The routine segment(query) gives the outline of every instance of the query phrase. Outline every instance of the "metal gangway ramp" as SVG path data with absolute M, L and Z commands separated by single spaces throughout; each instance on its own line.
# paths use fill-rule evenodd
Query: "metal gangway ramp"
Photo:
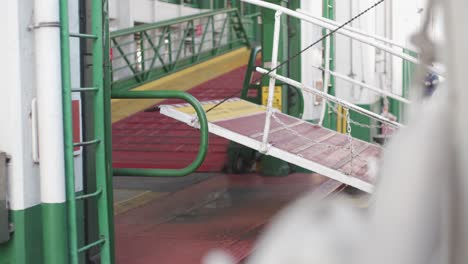
M 264 153 L 323 175 L 366 192 L 372 192 L 374 179 L 369 173 L 369 163 L 379 158 L 382 152 L 382 147 L 352 138 L 348 135 L 339 133 L 282 113 L 273 109 L 270 127 L 268 145 Z M 207 113 L 209 132 L 254 149 L 261 150 L 263 142 L 264 129 L 267 112 L 267 107 L 251 103 L 237 98 L 233 98 L 222 103 L 211 111 Z M 175 105 L 164 105 L 160 106 L 161 113 L 194 127 L 198 128 L 198 124 L 195 111 L 189 104 L 177 104 Z M 220 101 L 201 102 L 205 111 L 220 103 Z
M 348 26 L 351 20 L 342 25 L 327 19 L 315 17 L 309 14 L 288 9 L 278 5 L 258 0 L 243 0 L 243 1 L 276 11 L 273 40 L 271 66 L 269 70 L 257 66 L 256 71 L 264 76 L 269 76 L 268 97 L 268 102 L 266 106 L 261 106 L 236 98 L 214 101 L 202 102 L 208 119 L 209 132 L 259 151 L 264 154 L 272 156 L 323 175 L 366 192 L 372 192 L 374 187 L 376 162 L 381 156 L 383 151 L 382 147 L 356 139 L 351 136 L 350 116 L 349 109 L 378 121 L 382 127 L 397 129 L 405 126 L 396 121 L 329 94 L 325 91 L 304 84 L 278 74 L 276 70 L 287 62 L 278 63 L 278 55 L 280 23 L 281 16 L 285 14 L 326 29 L 326 35 L 292 57 L 296 56 L 332 34 L 337 33 L 379 49 L 391 55 L 416 64 L 423 64 L 427 70 L 441 75 L 442 71 L 430 65 L 426 65 L 415 58 L 398 49 L 404 47 L 393 41 L 358 30 Z M 333 103 L 347 109 L 346 116 L 348 125 L 347 134 L 341 134 L 318 125 L 307 122 L 284 114 L 273 108 L 275 81 L 279 81 L 320 97 L 325 100 L 325 104 Z M 318 66 L 324 73 L 324 87 L 328 87 L 327 76 L 331 75 L 360 86 L 384 97 L 389 97 L 405 104 L 411 104 L 410 100 L 386 90 L 357 81 L 330 70 L 329 63 L 329 47 L 326 47 L 324 67 Z M 160 106 L 161 113 L 197 128 L 199 125 L 193 108 L 186 104 Z M 365 13 L 383 1 L 380 1 L 370 8 L 363 11 L 356 18 Z

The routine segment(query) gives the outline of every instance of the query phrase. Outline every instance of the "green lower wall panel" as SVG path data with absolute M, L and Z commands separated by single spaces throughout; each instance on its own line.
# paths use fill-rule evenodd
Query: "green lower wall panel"
M 0 264 L 53 264 L 57 263 L 64 264 L 68 263 L 68 250 L 66 238 L 63 234 L 67 234 L 67 226 L 63 225 L 66 218 L 66 204 L 41 204 L 24 210 L 10 211 L 10 220 L 14 225 L 14 232 L 10 241 L 6 243 L 0 244 Z M 77 201 L 78 220 L 78 245 L 83 247 L 84 241 L 84 227 L 84 205 L 82 201 Z M 54 255 L 47 255 L 44 254 L 46 246 L 53 248 Z M 43 219 L 50 221 L 49 225 L 43 227 Z M 80 258 L 80 263 L 85 263 L 84 254 Z M 44 242 L 48 240 L 49 246 Z M 56 240 L 57 237 L 65 238 Z M 77 195 L 83 194 L 80 191 Z
M 23 210 L 10 212 L 11 220 L 14 224 L 14 232 L 10 241 L 4 244 L 0 244 L 0 264 L 42 264 L 44 258 L 43 254 L 42 218 L 42 205 L 36 205 L 36 206 Z
M 67 220 L 66 204 L 64 203 L 62 204 L 42 204 L 43 234 L 44 263 L 51 264 L 59 264 L 68 262 L 68 258 L 67 229 Z

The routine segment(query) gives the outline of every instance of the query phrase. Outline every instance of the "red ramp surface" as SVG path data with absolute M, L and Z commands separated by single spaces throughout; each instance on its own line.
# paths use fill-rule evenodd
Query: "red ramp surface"
M 164 116 L 157 112 L 146 112 L 142 111 L 121 120 L 113 124 L 113 168 L 129 167 L 142 168 L 166 168 L 173 169 L 185 167 L 195 159 L 199 145 L 199 131 L 175 120 Z M 187 91 L 200 101 L 220 99 L 230 96 L 237 91 L 241 91 L 246 68 L 243 66 L 195 87 Z M 229 141 L 220 137 L 210 134 L 208 153 L 204 162 L 198 170 L 204 172 L 218 172 L 223 169 L 226 159 L 226 151 Z M 166 100 L 156 105 L 166 104 L 181 103 L 181 101 L 173 100 Z M 170 90 L 171 86 L 166 88 Z
M 317 174 L 295 174 L 282 178 L 270 178 L 252 175 L 216 175 L 207 180 L 150 202 L 142 207 L 136 208 L 116 217 L 115 221 L 116 235 L 116 251 L 118 264 L 198 264 L 206 253 L 213 249 L 222 249 L 230 253 L 239 263 L 248 257 L 258 236 L 271 219 L 279 210 L 305 192 L 315 192 L 318 198 L 324 198 L 338 189 L 342 184 Z

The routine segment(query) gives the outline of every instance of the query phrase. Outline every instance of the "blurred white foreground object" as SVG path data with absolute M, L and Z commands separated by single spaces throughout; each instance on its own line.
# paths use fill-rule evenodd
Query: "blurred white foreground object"
M 274 264 L 278 263 L 299 264 L 307 263 L 334 264 L 342 263 L 351 264 L 432 264 L 439 263 L 468 264 L 468 138 L 465 133 L 468 129 L 468 94 L 466 74 L 468 59 L 468 35 L 463 29 L 468 23 L 468 0 L 446 0 L 438 3 L 444 12 L 446 32 L 446 47 L 443 51 L 447 57 L 447 86 L 441 86 L 433 98 L 423 104 L 415 103 L 407 128 L 401 129 L 387 148 L 379 175 L 379 181 L 372 199 L 370 210 L 364 216 L 341 201 L 318 202 L 310 195 L 303 198 L 281 212 L 275 219 L 260 240 L 247 264 Z M 436 55 L 434 47 L 423 31 L 416 39 L 422 51 L 420 61 L 424 64 L 432 64 Z M 428 14 L 436 6 L 437 0 L 429 0 Z M 212 262 L 204 264 L 226 264 Z M 430 21 L 427 15 L 426 22 Z

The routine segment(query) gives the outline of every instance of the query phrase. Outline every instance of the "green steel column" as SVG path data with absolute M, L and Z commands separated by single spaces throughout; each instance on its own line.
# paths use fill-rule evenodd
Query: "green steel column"
M 324 50 L 323 57 L 325 59 L 326 45 L 328 40 L 330 43 L 330 62 L 329 66 L 331 71 L 335 71 L 335 39 L 334 34 L 323 41 Z M 335 130 L 337 129 L 337 118 L 333 111 L 328 107 L 326 107 L 325 117 L 323 122 L 323 126 Z M 334 0 L 323 0 L 323 17 L 333 20 L 335 20 L 335 5 Z M 335 95 L 335 78 L 332 76 L 330 76 L 329 89 L 329 94 Z M 327 30 L 323 29 L 323 35 L 327 35 Z
M 78 263 L 77 226 L 76 203 L 75 196 L 75 187 L 73 135 L 72 105 L 70 56 L 68 10 L 68 0 L 60 0 L 61 40 L 61 57 L 63 108 L 64 141 L 66 189 L 67 208 L 62 217 L 66 219 L 65 215 L 68 215 L 68 250 L 61 249 L 54 249 L 58 255 L 62 252 L 68 252 L 70 259 L 69 258 L 70 263 L 76 264 Z M 62 257 L 62 262 L 50 262 L 45 252 L 44 256 L 47 263 L 64 263 L 65 258 L 68 263 L 68 257 Z M 44 230 L 44 237 L 50 230 Z M 43 214 L 47 212 L 47 206 L 45 206 Z M 63 241 L 61 247 L 63 247 Z M 54 216 L 55 218 L 59 216 Z
M 113 192 L 112 163 L 112 136 L 111 101 L 111 88 L 112 78 L 111 73 L 112 67 L 110 59 L 110 42 L 109 19 L 109 5 L 108 0 L 103 0 L 103 46 L 104 52 L 103 56 L 104 64 L 104 81 L 103 85 L 104 89 L 104 104 L 105 136 L 104 142 L 106 147 L 105 156 L 106 154 L 106 177 L 108 189 L 107 202 L 109 229 L 110 263 L 115 263 L 115 251 L 114 228 Z
M 110 249 L 111 245 L 110 239 L 111 237 L 111 227 L 109 223 L 111 216 L 109 216 L 109 203 L 108 205 L 109 190 L 113 187 L 107 185 L 111 172 L 107 168 L 108 162 L 106 154 L 106 115 L 105 106 L 106 106 L 103 83 L 104 79 L 103 67 L 104 63 L 104 58 L 103 51 L 104 47 L 103 42 L 103 1 L 94 0 L 91 5 L 92 11 L 92 34 L 97 36 L 92 48 L 93 54 L 92 62 L 93 66 L 93 87 L 97 88 L 94 99 L 95 112 L 94 121 L 94 136 L 102 141 L 95 146 L 96 156 L 96 172 L 95 170 L 97 190 L 102 190 L 101 196 L 97 199 L 99 231 L 102 239 L 106 239 L 101 248 L 100 254 L 101 258 L 101 263 L 110 263 L 112 258 Z

